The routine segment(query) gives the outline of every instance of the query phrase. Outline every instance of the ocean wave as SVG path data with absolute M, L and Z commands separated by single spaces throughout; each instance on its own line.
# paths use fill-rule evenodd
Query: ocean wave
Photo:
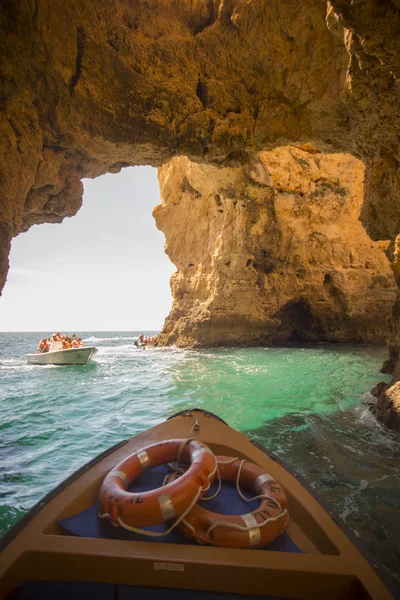
M 106 355 L 125 354 L 129 353 L 133 350 L 137 350 L 136 346 L 132 344 L 122 344 L 124 345 L 112 346 L 113 347 L 107 346 L 97 346 L 98 352 L 95 356 L 102 355 Z
M 5 358 L 0 360 L 0 368 L 16 368 L 22 365 L 24 360 L 15 358 L 10 359 Z
M 7 371 L 29 371 L 38 366 L 39 365 L 34 365 L 28 364 L 25 357 L 21 358 L 5 359 L 0 360 L 0 370 Z
M 89 342 L 110 342 L 128 340 L 132 340 L 136 337 L 133 334 L 132 336 L 128 336 L 108 337 L 101 337 L 91 336 L 82 340 L 86 343 Z

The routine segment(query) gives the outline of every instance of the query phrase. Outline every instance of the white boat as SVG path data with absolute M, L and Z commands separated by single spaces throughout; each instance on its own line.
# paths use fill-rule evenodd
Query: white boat
M 50 350 L 46 352 L 41 352 L 26 355 L 28 364 L 45 365 L 51 364 L 58 365 L 86 365 L 89 359 L 91 359 L 98 350 L 94 347 L 79 347 L 67 349 L 62 349 L 62 343 L 58 341 L 53 341 L 50 345 Z

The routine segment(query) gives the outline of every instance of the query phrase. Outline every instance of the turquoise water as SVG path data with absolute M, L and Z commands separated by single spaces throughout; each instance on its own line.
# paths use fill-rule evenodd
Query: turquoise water
M 197 406 L 211 411 L 271 450 L 308 481 L 365 543 L 380 563 L 400 580 L 400 448 L 400 436 L 379 425 L 367 409 L 365 403 L 372 400 L 369 392 L 376 383 L 387 377 L 378 372 L 386 355 L 385 349 L 373 346 L 333 345 L 323 344 L 304 347 L 291 347 L 205 350 L 150 349 L 140 350 L 133 346 L 132 339 L 138 332 L 76 333 L 82 336 L 86 345 L 94 345 L 100 350 L 88 366 L 27 366 L 25 355 L 36 348 L 37 340 L 51 332 L 36 333 L 0 333 L 0 535 L 4 534 L 32 505 L 75 470 L 105 449 L 119 441 L 158 423 L 179 410 Z

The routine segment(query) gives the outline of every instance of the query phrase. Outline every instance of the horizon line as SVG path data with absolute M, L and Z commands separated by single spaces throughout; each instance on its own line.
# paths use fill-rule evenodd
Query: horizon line
M 75 328 L 75 331 L 80 331 L 97 333 L 118 332 L 133 332 L 145 330 L 153 331 L 157 331 L 161 332 L 161 329 L 157 328 L 153 328 L 141 327 L 143 328 L 129 329 L 100 329 L 102 330 L 94 329 L 83 329 Z M 42 328 L 44 329 L 32 330 L 8 330 L 6 331 L 0 330 L 0 334 L 3 333 L 41 333 L 44 331 L 54 331 L 54 329 Z M 72 328 L 60 328 L 57 330 L 70 330 Z

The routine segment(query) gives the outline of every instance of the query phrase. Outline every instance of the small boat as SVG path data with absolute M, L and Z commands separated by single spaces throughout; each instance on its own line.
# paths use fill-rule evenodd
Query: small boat
M 7 533 L 0 545 L 0 600 L 46 600 L 51 598 L 152 599 L 212 600 L 261 598 L 270 599 L 339 599 L 389 600 L 395 598 L 384 575 L 355 538 L 300 478 L 292 475 L 282 462 L 216 416 L 198 408 L 176 414 L 160 424 L 115 445 L 88 463 L 46 496 Z M 279 532 L 264 548 L 260 546 L 260 531 L 264 524 L 257 504 L 266 500 L 252 500 L 256 507 L 250 514 L 242 515 L 250 508 L 238 509 L 237 500 L 241 475 L 237 477 L 236 486 L 219 474 L 220 484 L 214 482 L 209 490 L 217 517 L 204 540 L 193 538 L 200 525 L 189 515 L 201 505 L 192 501 L 188 509 L 170 524 L 178 503 L 189 485 L 197 485 L 205 492 L 215 474 L 216 465 L 231 465 L 238 461 L 243 465 L 250 465 L 259 489 L 284 490 L 286 499 L 270 530 L 280 521 Z M 167 460 L 179 442 L 178 460 L 191 447 L 190 465 L 180 476 L 175 471 L 167 483 L 164 478 L 167 465 L 159 463 L 160 457 Z M 165 522 L 149 527 L 146 523 L 150 515 L 158 511 Z M 223 528 L 223 519 L 243 523 L 236 531 Z M 143 529 L 128 524 L 129 519 L 138 519 L 142 521 Z M 236 547 L 238 538 L 247 541 L 244 547 Z M 135 469 L 140 475 L 129 488 Z M 224 506 L 231 511 L 229 516 L 222 515 Z M 219 486 L 219 494 L 214 495 L 213 486 Z
M 138 348 L 144 349 L 148 347 L 153 347 L 155 343 L 151 342 L 143 342 L 138 339 L 138 338 L 133 340 L 133 345 L 134 345 Z
M 56 365 L 86 365 L 89 359 L 91 359 L 98 350 L 94 347 L 84 347 L 82 346 L 74 348 L 63 349 L 61 341 L 51 341 L 49 351 L 26 355 L 28 364 L 41 365 L 47 365 L 51 364 Z

